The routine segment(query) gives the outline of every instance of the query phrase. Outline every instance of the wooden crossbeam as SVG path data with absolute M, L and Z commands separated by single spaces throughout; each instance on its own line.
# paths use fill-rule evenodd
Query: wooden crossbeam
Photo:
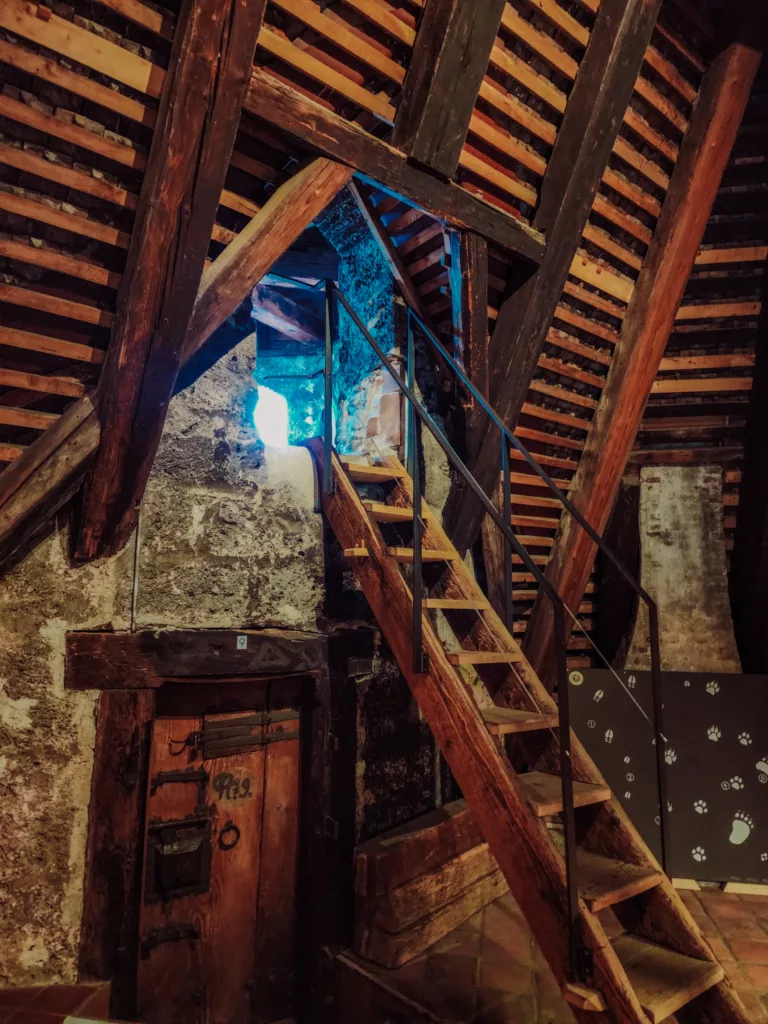
M 84 561 L 117 552 L 131 532 L 159 440 L 181 357 L 181 349 L 191 315 L 240 118 L 240 113 L 266 0 L 186 0 L 178 21 L 150 155 L 141 193 L 125 272 L 118 295 L 116 323 L 99 387 L 99 412 L 102 428 L 98 453 L 86 482 L 76 557 Z
M 515 425 L 584 230 L 599 185 L 628 105 L 660 7 L 660 0 L 602 0 L 541 187 L 539 206 L 532 224 L 546 235 L 548 246 L 540 267 L 503 302 L 492 337 L 490 352 L 492 386 L 491 399 L 505 423 Z M 483 511 L 464 486 L 455 486 L 444 511 L 451 537 L 460 549 L 469 547 L 480 525 Z M 478 442 L 479 457 L 472 468 L 477 480 L 488 491 L 499 465 L 497 446 L 491 443 L 492 425 L 487 421 Z
M 304 342 L 316 342 L 323 341 L 325 336 L 325 320 L 304 305 L 297 303 L 277 289 L 261 284 L 252 289 L 252 317 L 259 322 L 269 326 L 295 341 Z
M 326 156 L 344 163 L 356 170 L 377 188 L 422 208 L 427 213 L 453 226 L 476 232 L 536 265 L 541 262 L 544 250 L 543 237 L 505 212 L 474 196 L 457 185 L 441 181 L 431 174 L 409 164 L 403 153 L 365 131 L 356 123 L 346 120 L 273 76 L 263 68 L 254 68 L 245 103 L 246 110 L 293 135 Z
M 216 328 L 235 311 L 254 286 L 347 182 L 353 174 L 352 168 L 319 157 L 278 188 L 260 210 L 203 274 L 181 359 L 186 362 L 197 352 Z
M 417 32 L 391 142 L 416 161 L 448 177 L 455 174 L 479 90 L 487 69 L 489 57 L 499 26 L 506 0 L 486 0 L 482 5 L 473 0 L 427 0 Z
M 600 534 L 604 530 L 673 325 L 748 98 L 762 54 L 758 44 L 737 43 L 727 46 L 714 60 L 703 78 L 699 95 L 649 251 L 625 316 L 607 382 L 595 413 L 580 465 L 572 481 L 571 494 L 580 511 Z M 593 565 L 595 546 L 571 517 L 565 515 L 546 574 L 568 605 L 573 607 L 579 604 Z M 545 601 L 537 600 L 526 637 L 526 647 L 541 676 L 552 680 L 553 620 Z

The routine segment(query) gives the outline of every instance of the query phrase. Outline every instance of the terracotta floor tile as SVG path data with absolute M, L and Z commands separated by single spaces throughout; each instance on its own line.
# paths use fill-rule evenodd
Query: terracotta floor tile
M 768 995 L 768 966 L 747 964 L 743 969 L 752 984 L 760 995 Z
M 768 965 L 768 939 L 764 940 L 754 940 L 733 938 L 730 942 L 731 947 L 737 960 L 750 964 Z
M 482 1009 L 472 1020 L 472 1024 L 539 1024 L 535 1001 L 532 995 L 513 998 L 505 998 L 494 1005 Z
M 489 961 L 482 959 L 480 966 L 480 986 L 482 990 L 494 990 L 516 996 L 530 994 L 533 990 L 533 973 L 530 967 L 517 963 L 512 960 L 505 962 Z

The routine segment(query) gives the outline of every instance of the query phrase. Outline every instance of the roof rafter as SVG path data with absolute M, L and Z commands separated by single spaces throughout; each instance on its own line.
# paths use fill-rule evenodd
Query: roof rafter
M 481 5 L 474 0 L 427 0 L 418 29 L 391 142 L 414 160 L 450 178 L 455 174 L 467 134 L 476 99 L 486 71 L 506 0 L 486 0 Z
M 625 316 L 609 374 L 594 416 L 581 461 L 571 484 L 570 495 L 584 517 L 600 534 L 604 530 L 674 322 L 761 59 L 760 45 L 735 42 L 723 49 L 703 77 L 701 89 L 649 250 Z M 594 561 L 595 545 L 569 515 L 565 514 L 546 574 L 568 606 L 575 607 L 580 601 Z M 546 601 L 537 600 L 526 638 L 526 647 L 542 678 L 551 677 L 553 622 Z
M 125 271 L 118 296 L 117 319 L 99 387 L 99 415 L 102 427 L 99 450 L 86 480 L 76 555 L 80 561 L 116 553 L 130 535 L 153 461 L 180 362 L 182 344 L 193 309 L 237 128 L 266 0 L 214 0 L 210 3 L 186 0 L 177 24 L 169 70 L 165 77 L 155 133 L 141 193 Z
M 547 237 L 547 250 L 538 270 L 518 286 L 502 305 L 491 340 L 492 401 L 503 420 L 512 427 L 517 421 L 591 209 L 629 103 L 662 0 L 603 0 L 572 90 L 540 190 L 539 205 L 532 225 Z M 453 542 L 461 549 L 469 547 L 481 523 L 482 509 L 463 487 L 455 487 L 444 512 Z M 485 422 L 473 474 L 487 492 L 492 486 L 498 469 L 497 445 L 490 443 L 492 423 Z

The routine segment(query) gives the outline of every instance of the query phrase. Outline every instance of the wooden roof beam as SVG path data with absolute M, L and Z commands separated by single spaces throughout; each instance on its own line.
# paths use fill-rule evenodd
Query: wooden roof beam
M 185 0 L 177 25 L 169 68 L 164 81 L 157 123 L 138 205 L 126 268 L 118 295 L 116 322 L 100 383 L 98 407 L 102 429 L 99 450 L 86 480 L 76 558 L 86 560 L 115 553 L 130 535 L 150 471 L 180 363 L 182 345 L 192 313 L 238 124 L 266 0 Z
M 395 122 L 392 143 L 414 160 L 449 178 L 455 174 L 481 84 L 485 75 L 506 0 L 486 0 L 481 5 L 474 0 L 427 0 L 421 17 Z
M 501 418 L 512 427 L 516 423 L 581 239 L 605 168 L 628 106 L 656 20 L 661 0 L 602 0 L 540 190 L 540 202 L 532 225 L 548 238 L 545 256 L 537 271 L 519 286 L 502 305 L 490 343 L 492 400 Z M 465 487 L 454 487 L 444 513 L 453 540 L 461 550 L 470 546 L 483 516 L 480 504 L 471 498 Z M 487 420 L 478 449 L 480 457 L 472 468 L 479 483 L 489 492 L 498 470 L 498 446 L 491 441 L 493 425 Z
M 304 143 L 327 157 L 347 164 L 377 188 L 420 208 L 430 215 L 452 226 L 476 232 L 534 265 L 541 263 L 545 247 L 542 235 L 495 206 L 474 196 L 456 184 L 441 181 L 437 177 L 410 164 L 403 153 L 302 94 L 288 84 L 277 79 L 262 68 L 254 68 L 245 104 L 246 111 L 290 133 Z
M 571 496 L 587 521 L 601 534 L 604 530 L 671 331 L 749 96 L 762 54 L 758 41 L 749 44 L 735 42 L 725 48 L 714 60 L 702 80 L 701 89 L 649 250 L 624 319 L 612 365 L 588 434 L 586 446 L 571 488 Z M 594 563 L 595 546 L 571 517 L 565 515 L 546 574 L 568 606 L 578 606 Z M 526 650 L 543 679 L 553 680 L 554 621 L 545 601 L 537 601 L 526 638 Z

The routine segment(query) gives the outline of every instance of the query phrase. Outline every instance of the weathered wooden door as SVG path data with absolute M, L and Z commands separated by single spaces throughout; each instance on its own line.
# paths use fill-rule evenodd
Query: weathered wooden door
M 297 857 L 299 777 L 299 715 L 294 709 L 274 711 L 251 710 L 198 716 L 158 717 L 154 723 L 148 781 L 138 980 L 139 1020 L 152 1024 L 258 1024 L 292 1015 L 295 950 L 295 884 Z

